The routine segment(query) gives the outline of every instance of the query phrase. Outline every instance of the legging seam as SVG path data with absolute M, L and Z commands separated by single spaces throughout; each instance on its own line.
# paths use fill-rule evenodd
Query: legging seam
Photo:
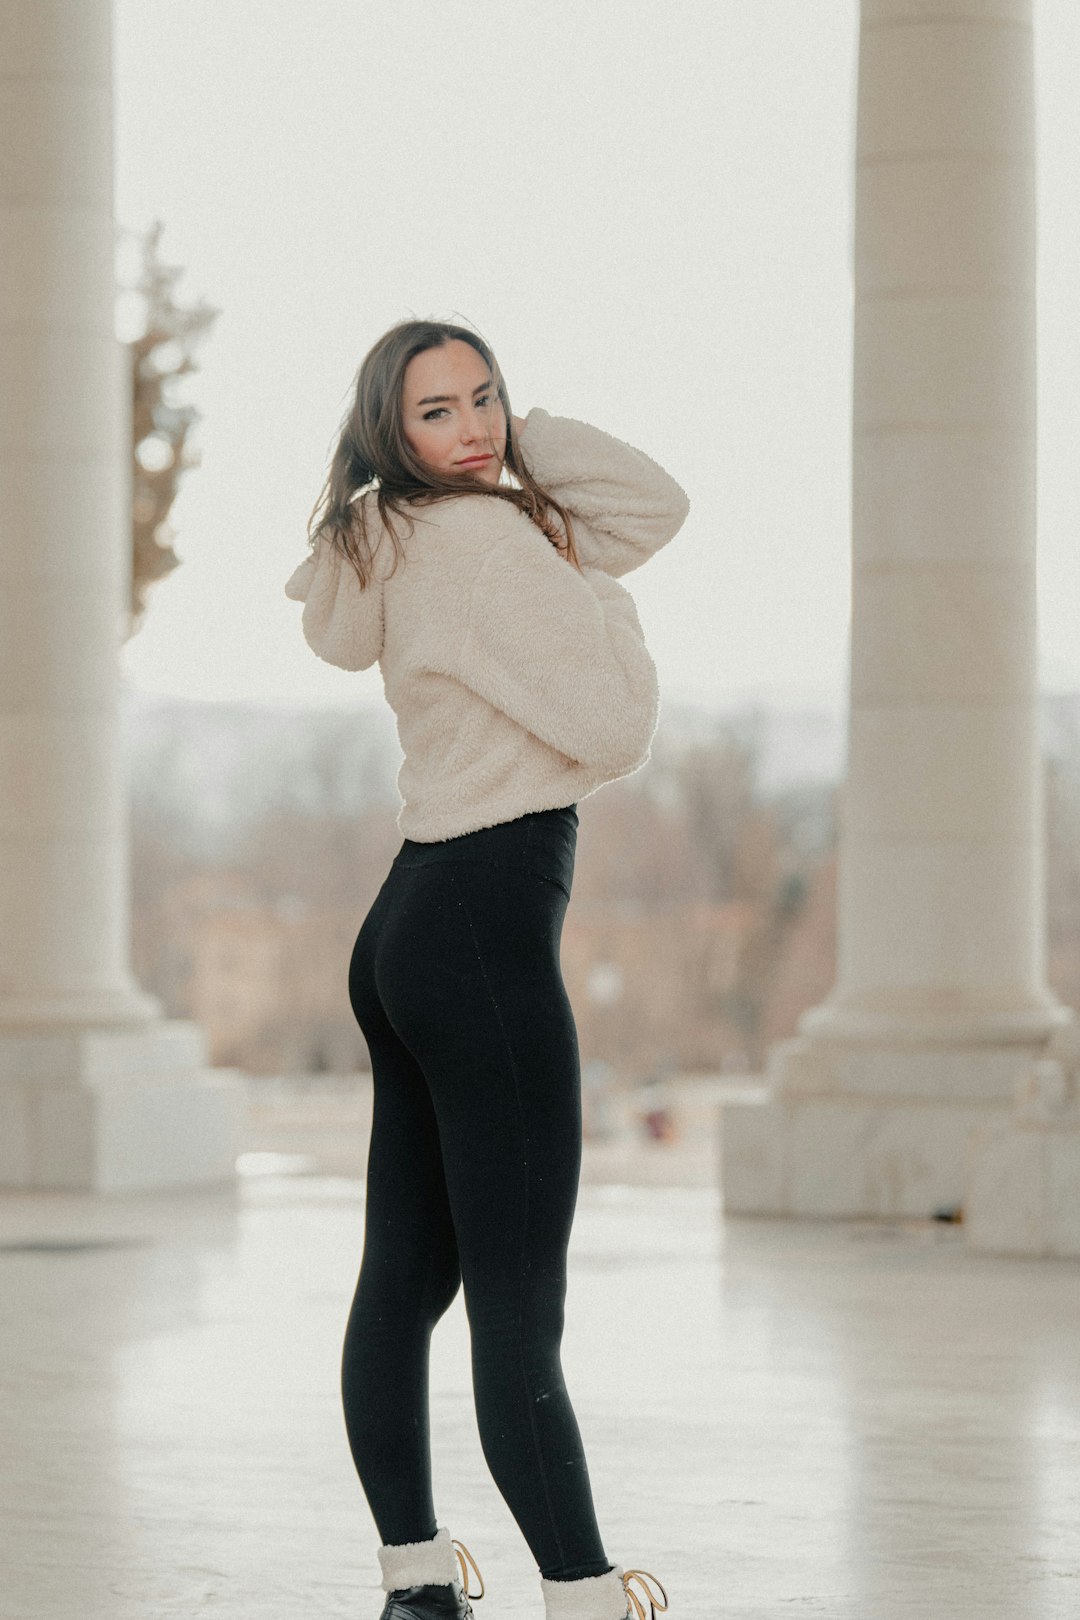
M 531 1170 L 528 1157 L 525 1117 L 518 1074 L 511 1043 L 507 1034 L 500 1010 L 484 965 L 481 951 L 464 896 L 451 870 L 448 875 L 461 900 L 462 911 L 467 924 L 481 974 L 495 1014 L 508 1056 L 522 1130 L 523 1156 L 526 1171 L 525 1190 L 525 1211 L 519 1269 L 518 1325 L 520 1362 L 525 1386 L 530 1425 L 540 1475 L 553 1532 L 561 1563 L 565 1556 L 544 1465 L 543 1451 L 537 1430 L 523 1336 L 524 1311 L 523 1302 L 525 1277 L 524 1260 L 531 1203 Z

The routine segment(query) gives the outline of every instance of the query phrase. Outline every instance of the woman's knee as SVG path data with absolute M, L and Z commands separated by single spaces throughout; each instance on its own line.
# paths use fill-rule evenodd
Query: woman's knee
M 461 1269 L 456 1257 L 447 1255 L 429 1272 L 421 1305 L 422 1314 L 425 1320 L 433 1326 L 449 1309 L 455 1300 L 462 1285 Z
M 433 1233 L 409 1252 L 401 1232 L 392 1244 L 373 1238 L 365 1242 L 364 1255 L 347 1327 L 346 1340 L 363 1351 L 363 1347 L 379 1340 L 394 1344 L 417 1326 L 431 1328 L 447 1312 L 461 1288 L 462 1276 L 453 1236 Z

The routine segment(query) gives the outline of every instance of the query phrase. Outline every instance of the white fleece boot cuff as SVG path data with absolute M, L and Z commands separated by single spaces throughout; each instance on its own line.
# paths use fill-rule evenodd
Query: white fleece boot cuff
M 377 1553 L 382 1573 L 382 1589 L 389 1591 L 422 1584 L 447 1584 L 460 1579 L 460 1567 L 447 1528 L 439 1526 L 434 1539 L 413 1543 L 379 1545 Z
M 623 1568 L 616 1564 L 612 1570 L 597 1576 L 560 1581 L 541 1577 L 541 1586 L 545 1604 L 546 1620 L 625 1620 L 629 1610 L 628 1596 L 622 1581 Z

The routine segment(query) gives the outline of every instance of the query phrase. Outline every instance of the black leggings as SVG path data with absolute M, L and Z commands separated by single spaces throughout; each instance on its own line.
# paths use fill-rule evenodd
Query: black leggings
M 536 812 L 434 844 L 405 840 L 358 934 L 349 969 L 349 999 L 369 1049 L 374 1085 L 362 1261 L 344 1341 L 341 1384 L 348 1441 L 362 1486 L 383 1543 L 417 1542 L 436 1535 L 429 1448 L 428 1359 L 432 1330 L 464 1284 L 477 1423 L 485 1462 L 545 1577 L 569 1580 L 610 1571 L 598 1529 L 582 1440 L 561 1369 L 567 1253 L 581 1166 L 581 1091 L 577 1033 L 560 966 L 560 937 L 572 883 L 578 821 L 576 805 Z

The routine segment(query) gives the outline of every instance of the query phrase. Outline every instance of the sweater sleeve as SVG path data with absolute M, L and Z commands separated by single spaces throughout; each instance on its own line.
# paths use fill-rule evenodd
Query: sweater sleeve
M 519 440 L 525 463 L 533 478 L 571 512 L 581 565 L 595 566 L 616 577 L 639 566 L 675 536 L 688 516 L 690 501 L 677 481 L 645 453 L 594 426 L 535 407 L 526 416 Z
M 473 532 L 485 551 L 470 583 L 466 616 L 450 636 L 447 672 L 547 744 L 575 761 L 619 775 L 629 773 L 646 760 L 658 720 L 659 698 L 656 668 L 648 652 L 632 595 L 601 569 L 585 566 L 583 575 L 566 562 L 529 519 L 486 497 L 476 498 Z
M 381 656 L 383 641 L 383 598 L 381 577 L 374 571 L 365 590 L 361 588 L 353 565 L 321 535 L 312 553 L 301 562 L 285 582 L 285 595 L 304 604 L 301 620 L 302 633 L 310 648 L 324 661 L 350 671 L 368 670 Z

